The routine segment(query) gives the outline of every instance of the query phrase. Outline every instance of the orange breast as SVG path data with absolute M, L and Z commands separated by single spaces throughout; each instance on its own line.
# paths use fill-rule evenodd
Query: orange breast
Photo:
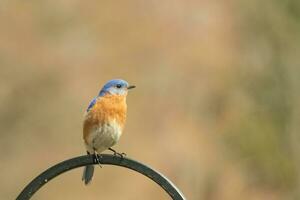
M 105 95 L 107 96 L 100 97 L 95 104 L 86 115 L 85 118 L 83 128 L 83 137 L 85 141 L 87 141 L 87 137 L 92 129 L 96 126 L 100 126 L 105 123 L 109 123 L 109 121 L 114 120 L 119 124 L 122 130 L 123 130 L 125 124 L 126 118 L 127 107 L 126 100 L 126 96 L 116 95 Z

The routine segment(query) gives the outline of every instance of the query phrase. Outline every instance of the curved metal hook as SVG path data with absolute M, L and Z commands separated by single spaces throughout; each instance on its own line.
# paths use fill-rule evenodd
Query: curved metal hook
M 93 155 L 84 155 L 86 156 L 81 156 L 70 159 L 57 164 L 43 172 L 28 184 L 19 195 L 16 200 L 27 200 L 31 198 L 40 188 L 52 179 L 61 174 L 75 168 L 82 167 L 88 165 L 97 164 L 97 161 Z M 106 164 L 119 166 L 131 169 L 142 174 L 146 176 L 155 182 L 167 192 L 171 196 L 173 200 L 185 200 L 185 198 L 176 186 L 168 179 L 158 172 L 143 164 L 131 159 L 124 157 L 123 158 L 107 154 L 101 154 L 101 164 Z

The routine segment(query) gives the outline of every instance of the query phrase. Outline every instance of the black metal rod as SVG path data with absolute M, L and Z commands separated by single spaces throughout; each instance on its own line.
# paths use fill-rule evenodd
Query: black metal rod
M 82 167 L 87 165 L 98 164 L 97 161 L 93 155 L 84 155 L 86 156 L 81 156 L 70 159 L 57 164 L 43 172 L 28 184 L 19 195 L 16 200 L 27 200 L 31 198 L 40 188 L 52 179 L 61 174 L 75 168 Z M 100 162 L 104 165 L 104 164 L 120 166 L 128 168 L 140 173 L 146 176 L 155 182 L 161 187 L 170 195 L 173 200 L 184 200 L 185 198 L 183 195 L 175 185 L 163 175 L 147 166 L 134 160 L 130 159 L 126 157 L 120 158 L 122 157 L 106 154 L 101 154 L 101 158 Z

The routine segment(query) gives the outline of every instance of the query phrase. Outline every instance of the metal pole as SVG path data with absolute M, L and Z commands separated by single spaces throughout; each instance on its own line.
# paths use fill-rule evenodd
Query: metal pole
M 31 198 L 40 188 L 52 179 L 61 174 L 75 168 L 82 167 L 87 165 L 98 164 L 97 161 L 93 155 L 84 155 L 86 156 L 81 156 L 70 159 L 57 164 L 43 172 L 28 184 L 19 195 L 16 200 L 27 200 Z M 185 198 L 176 186 L 168 179 L 158 172 L 143 164 L 131 159 L 124 157 L 123 158 L 107 154 L 101 154 L 101 158 L 100 160 L 101 164 L 106 165 L 104 164 L 113 165 L 124 167 L 133 170 L 146 176 L 155 182 L 161 187 L 170 195 L 173 200 L 185 200 Z

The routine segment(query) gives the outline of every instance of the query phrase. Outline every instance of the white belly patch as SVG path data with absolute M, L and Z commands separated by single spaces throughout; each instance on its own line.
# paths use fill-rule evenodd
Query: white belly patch
M 89 151 L 92 152 L 95 150 L 99 153 L 111 147 L 117 143 L 120 137 L 122 132 L 121 128 L 116 121 L 117 120 L 114 120 L 110 122 L 102 125 L 103 126 L 98 126 L 93 129 L 92 130 L 88 138 L 88 142 L 87 146 Z

